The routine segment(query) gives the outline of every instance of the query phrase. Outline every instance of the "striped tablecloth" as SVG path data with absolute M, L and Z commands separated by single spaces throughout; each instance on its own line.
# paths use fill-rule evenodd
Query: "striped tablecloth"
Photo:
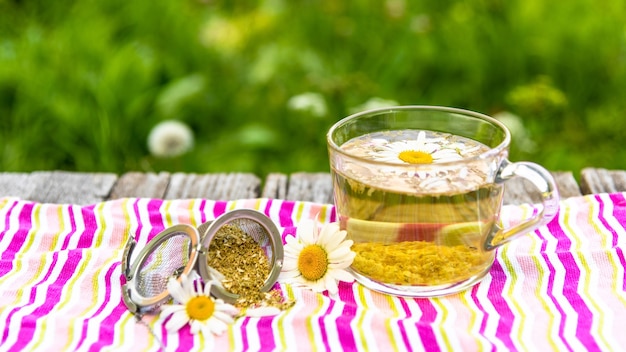
M 153 316 L 143 317 L 170 350 L 339 350 L 495 350 L 626 350 L 626 283 L 624 250 L 626 246 L 626 193 L 577 197 L 562 201 L 558 216 L 550 224 L 499 249 L 496 261 L 491 271 L 479 285 L 459 294 L 434 299 L 408 299 L 389 296 L 370 291 L 357 283 L 341 283 L 338 298 L 280 284 L 283 294 L 297 302 L 294 307 L 274 317 L 239 318 L 226 333 L 214 339 L 204 339 L 190 334 L 187 327 L 176 334 L 167 334 L 161 321 Z M 254 208 L 270 216 L 284 235 L 294 233 L 299 220 L 320 214 L 323 221 L 334 221 L 332 205 L 264 199 L 229 201 L 189 200 L 123 199 L 84 206 L 35 203 L 12 198 L 0 198 L 0 350 L 127 350 L 132 351 L 159 350 L 159 345 L 144 325 L 139 324 L 122 303 L 121 286 L 124 282 L 120 262 L 128 234 L 135 234 L 139 248 L 164 228 L 179 223 L 197 225 L 235 208 Z M 502 212 L 505 225 L 522 217 L 532 208 L 507 206 Z

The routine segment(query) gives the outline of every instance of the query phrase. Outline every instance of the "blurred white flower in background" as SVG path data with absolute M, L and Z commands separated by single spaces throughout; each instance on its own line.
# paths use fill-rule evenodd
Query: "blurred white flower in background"
M 288 100 L 288 108 L 294 111 L 298 111 L 307 112 L 316 117 L 324 117 L 327 113 L 327 107 L 326 102 L 322 94 L 313 92 L 307 92 L 294 96 Z
M 430 16 L 426 14 L 421 14 L 416 16 L 411 19 L 410 27 L 411 31 L 418 34 L 422 34 L 426 33 L 430 31 L 432 26 Z
M 406 0 L 386 0 L 385 3 L 385 7 L 389 16 L 393 18 L 399 18 L 403 17 L 406 13 Z
M 511 133 L 511 137 L 514 142 L 519 149 L 530 154 L 536 150 L 536 143 L 531 139 L 529 134 L 523 123 L 522 119 L 518 116 L 510 112 L 506 111 L 502 111 L 492 116 L 500 121 L 508 128 Z
M 189 151 L 193 147 L 194 141 L 193 131 L 185 124 L 176 120 L 165 120 L 154 126 L 150 132 L 148 138 L 148 148 L 151 154 L 156 157 L 174 157 L 179 156 Z
M 379 108 L 394 106 L 398 106 L 400 104 L 393 100 L 388 100 L 378 97 L 371 98 L 363 104 L 351 108 L 349 112 L 352 114 L 363 111 Z

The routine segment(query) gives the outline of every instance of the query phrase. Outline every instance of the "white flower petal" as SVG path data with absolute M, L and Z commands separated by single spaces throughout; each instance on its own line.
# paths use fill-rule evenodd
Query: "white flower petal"
M 339 270 L 348 268 L 352 263 L 353 262 L 353 258 L 349 260 L 344 260 L 331 263 L 329 263 L 328 268 L 332 270 L 335 269 L 339 269 Z
M 351 251 L 350 247 L 347 247 L 343 246 L 338 248 L 334 251 L 333 252 L 328 254 L 328 259 L 330 262 L 334 262 L 341 261 L 349 255 Z
M 211 319 L 215 319 L 214 318 L 226 324 L 232 324 L 234 321 L 233 317 L 231 315 L 224 312 L 215 311 L 212 316 Z
M 173 314 L 180 311 L 184 311 L 186 306 L 177 304 L 173 305 L 168 304 L 163 306 L 162 305 L 160 314 L 164 319 Z
M 258 317 L 273 316 L 277 315 L 281 313 L 280 309 L 276 307 L 271 307 L 261 306 L 263 307 L 250 308 L 246 309 L 245 314 L 246 316 L 251 317 Z
M 335 222 L 324 225 L 320 235 L 319 243 L 329 252 L 332 252 L 345 238 L 348 232 L 344 231 L 340 231 L 339 224 Z
M 345 270 L 344 270 L 334 269 L 336 270 L 332 270 L 329 274 L 333 276 L 336 280 L 346 282 L 354 282 L 355 279 L 353 275 L 349 272 Z
M 298 268 L 297 260 L 285 260 L 284 259 L 282 268 L 281 270 L 285 272 L 290 271 L 297 270 Z
M 192 334 L 196 334 L 204 329 L 202 329 L 204 323 L 197 320 L 192 320 L 190 323 L 190 331 Z
M 296 231 L 297 237 L 304 246 L 317 243 L 316 242 L 315 229 L 315 225 L 314 221 L 309 219 L 305 219 L 300 222 Z
M 279 277 L 279 281 L 292 279 L 293 278 L 300 276 L 302 274 L 297 270 L 292 270 L 288 271 L 280 272 Z
M 220 304 L 216 304 L 215 310 L 218 312 L 222 312 L 231 316 L 235 316 L 239 313 L 239 309 L 236 307 L 230 304 L 224 303 Z
M 228 329 L 228 325 L 224 322 L 218 319 L 210 318 L 212 319 L 208 319 L 205 323 L 214 334 L 218 334 L 219 335 L 221 334 Z
M 184 303 L 185 302 L 189 299 L 189 295 L 184 289 L 175 277 L 169 277 L 167 285 L 167 289 L 169 293 L 174 299 L 176 301 L 180 303 Z
M 328 291 L 330 294 L 334 294 L 338 293 L 338 287 L 335 278 L 330 275 L 326 275 L 325 279 L 325 286 Z
M 189 322 L 189 318 L 186 313 L 186 311 L 178 311 L 171 315 L 169 320 L 166 324 L 165 326 L 167 330 L 171 332 L 173 331 L 177 331 Z

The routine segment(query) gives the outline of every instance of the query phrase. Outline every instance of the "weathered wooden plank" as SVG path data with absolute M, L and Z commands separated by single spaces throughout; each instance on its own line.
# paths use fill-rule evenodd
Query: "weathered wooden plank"
M 626 191 L 626 171 L 620 170 L 609 170 L 602 168 L 584 168 L 581 172 L 580 188 L 584 194 L 613 193 Z
M 130 197 L 162 199 L 166 193 L 170 178 L 170 174 L 166 172 L 154 173 L 129 172 L 122 175 L 115 184 L 110 194 L 109 199 L 114 199 Z
M 43 203 L 65 203 L 82 205 L 96 203 L 107 199 L 112 187 L 115 183 L 117 179 L 117 175 L 112 173 L 85 173 L 61 171 L 39 171 L 29 174 L 28 181 L 33 187 L 28 194 L 24 195 L 22 198 Z
M 332 179 L 330 173 L 321 172 L 315 173 L 299 172 L 301 173 L 294 173 L 289 176 L 288 188 L 287 189 L 285 199 L 290 200 L 294 200 L 307 201 L 319 203 L 332 203 L 333 201 Z
M 4 172 L 0 174 L 0 197 L 16 197 L 24 199 L 32 194 L 35 185 L 30 182 L 30 173 Z
M 271 173 L 266 176 L 265 180 L 261 194 L 261 197 L 266 198 L 281 199 L 285 199 L 287 193 L 288 181 L 288 176 L 284 174 L 278 173 Z
M 554 171 L 556 172 L 551 172 L 556 182 L 559 192 L 561 198 L 563 199 L 572 197 L 581 196 L 582 194 L 581 190 L 572 172 L 568 171 Z
M 535 186 L 531 182 L 521 178 L 514 178 L 509 180 L 505 183 L 504 204 L 538 203 L 542 201 L 539 193 Z M 581 193 L 577 183 L 572 173 L 570 172 L 551 172 L 551 173 L 555 180 L 560 197 L 562 199 L 581 195 Z
M 216 200 L 229 200 L 251 198 L 259 198 L 261 181 L 256 175 L 248 173 L 226 173 L 204 174 L 196 174 L 176 173 L 171 175 L 169 185 L 164 198 L 167 199 L 177 199 L 202 198 Z

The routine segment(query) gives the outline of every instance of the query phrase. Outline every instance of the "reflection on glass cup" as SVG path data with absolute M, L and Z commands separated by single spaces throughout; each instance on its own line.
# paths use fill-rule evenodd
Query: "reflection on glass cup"
M 401 106 L 371 110 L 352 115 L 336 123 L 329 131 L 327 137 L 336 209 L 342 227 L 354 242 L 352 249 L 357 253 L 352 268 L 357 280 L 368 288 L 391 294 L 418 297 L 429 297 L 459 292 L 479 282 L 489 270 L 495 258 L 495 249 L 518 235 L 529 232 L 549 222 L 558 210 L 559 198 L 554 179 L 542 166 L 528 162 L 511 162 L 507 160 L 511 132 L 501 123 L 488 116 L 474 112 L 452 108 L 425 106 Z M 530 218 L 511 228 L 500 228 L 499 217 L 506 180 L 514 177 L 524 177 L 536 187 L 542 203 L 539 211 Z

